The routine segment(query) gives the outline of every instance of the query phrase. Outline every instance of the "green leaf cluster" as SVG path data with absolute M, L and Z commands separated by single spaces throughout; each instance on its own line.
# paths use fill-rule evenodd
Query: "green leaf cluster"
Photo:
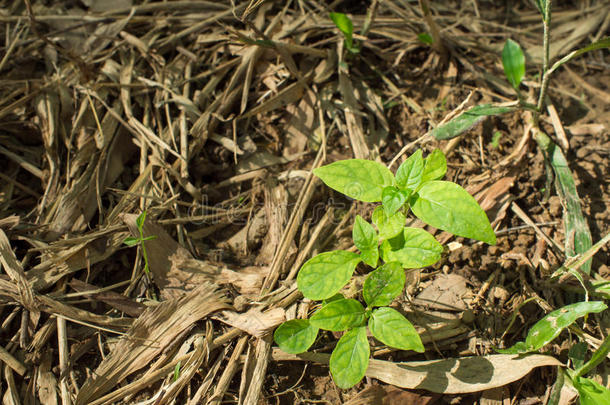
M 496 240 L 487 216 L 470 194 L 456 184 L 442 180 L 447 170 L 446 158 L 440 150 L 435 150 L 425 158 L 419 149 L 404 161 L 394 175 L 386 166 L 374 161 L 355 159 L 340 161 L 315 169 L 314 173 L 329 187 L 351 198 L 366 202 L 380 203 L 372 213 L 371 224 L 360 216 L 356 216 L 352 232 L 353 243 L 360 253 L 340 250 L 322 253 L 308 260 L 298 272 L 297 287 L 306 299 L 324 301 L 309 319 L 296 319 L 285 322 L 275 330 L 274 339 L 281 349 L 290 353 L 304 353 L 315 341 L 319 330 L 343 332 L 330 358 L 330 370 L 336 384 L 342 388 L 350 388 L 362 379 L 368 367 L 370 352 L 367 331 L 377 340 L 393 348 L 423 352 L 424 347 L 415 328 L 406 317 L 390 305 L 403 291 L 406 279 L 405 269 L 421 268 L 437 263 L 444 248 L 431 234 L 420 228 L 405 227 L 406 217 L 410 212 L 429 225 L 463 236 L 494 244 Z M 347 284 L 360 262 L 373 268 L 364 281 L 361 300 L 345 297 L 339 293 Z

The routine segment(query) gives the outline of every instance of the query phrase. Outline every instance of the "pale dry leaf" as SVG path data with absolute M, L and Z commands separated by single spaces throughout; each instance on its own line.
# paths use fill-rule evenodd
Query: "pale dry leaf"
M 548 366 L 563 366 L 562 362 L 551 356 L 536 354 L 523 354 L 519 355 L 495 354 L 495 355 L 467 357 L 425 361 L 419 361 L 395 363 L 390 361 L 371 359 L 366 373 L 367 377 L 374 378 L 397 387 L 408 389 L 420 389 L 442 394 L 462 394 L 478 392 L 500 387 L 519 380 L 536 368 Z M 277 361 L 305 360 L 328 364 L 331 355 L 323 353 L 304 353 L 296 355 L 288 354 L 277 348 L 272 352 L 272 358 Z
M 282 308 L 273 308 L 263 312 L 256 308 L 253 308 L 244 313 L 237 313 L 233 311 L 224 311 L 215 316 L 213 318 L 244 331 L 256 337 L 262 337 L 266 335 L 285 320 L 285 310 Z

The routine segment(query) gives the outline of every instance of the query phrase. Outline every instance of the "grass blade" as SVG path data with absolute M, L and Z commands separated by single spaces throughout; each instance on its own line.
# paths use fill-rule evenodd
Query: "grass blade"
M 447 140 L 455 137 L 470 129 L 485 119 L 485 117 L 503 114 L 514 111 L 514 108 L 508 107 L 495 106 L 490 104 L 484 104 L 473 107 L 448 122 L 432 130 L 430 134 L 437 140 Z
M 539 130 L 537 130 L 534 136 L 538 144 L 544 152 L 550 163 L 556 176 L 556 187 L 563 204 L 566 209 L 564 213 L 565 251 L 568 256 L 573 256 L 577 254 L 582 254 L 588 251 L 592 245 L 592 238 L 586 221 L 582 212 L 580 201 L 572 173 L 569 168 L 566 158 L 561 150 L 546 134 Z M 591 269 L 591 260 L 589 260 L 581 266 L 583 272 L 589 274 Z

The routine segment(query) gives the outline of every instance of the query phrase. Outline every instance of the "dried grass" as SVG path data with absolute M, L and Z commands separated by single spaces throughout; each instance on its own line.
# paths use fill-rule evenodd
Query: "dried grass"
M 0 2 L 0 31 L 4 40 L 0 86 L 0 261 L 5 275 L 0 277 L 3 342 L 0 350 L 5 386 L 3 403 L 86 404 L 133 403 L 222 403 L 232 397 L 238 404 L 260 404 L 270 360 L 291 360 L 272 350 L 271 330 L 284 320 L 309 312 L 294 284 L 297 269 L 309 256 L 324 249 L 344 246 L 347 226 L 357 208 L 337 209 L 325 205 L 310 169 L 332 159 L 352 157 L 391 161 L 382 149 L 391 144 L 405 152 L 431 140 L 416 134 L 393 134 L 385 103 L 396 101 L 403 119 L 436 123 L 444 116 L 434 107 L 451 94 L 458 74 L 468 74 L 478 86 L 493 89 L 482 96 L 506 99 L 511 90 L 480 65 L 502 41 L 489 42 L 484 30 L 521 33 L 522 45 L 533 58 L 540 52 L 533 32 L 541 29 L 533 11 L 520 14 L 514 31 L 465 4 L 459 14 L 439 1 L 431 5 L 452 61 L 447 65 L 433 52 L 420 65 L 404 62 L 410 56 L 421 59 L 422 46 L 416 36 L 427 28 L 417 9 L 402 1 L 373 2 L 361 64 L 345 60 L 342 41 L 327 16 L 327 4 L 313 1 L 278 4 L 260 1 L 240 2 L 179 1 L 133 4 L 132 0 L 61 2 Z M 607 26 L 608 9 L 596 6 L 577 11 L 557 11 L 554 55 L 562 55 Z M 473 191 L 499 222 L 505 217 L 515 176 L 511 169 L 523 157 L 528 142 L 524 140 L 494 174 L 487 169 Z M 434 346 L 468 339 L 470 328 L 454 318 L 429 321 L 423 341 Z M 151 274 L 143 273 L 142 250 L 124 248 L 126 236 L 138 234 L 136 216 L 145 209 L 148 215 L 143 234 L 157 237 L 145 242 Z M 426 87 L 440 86 L 438 97 L 425 97 Z M 356 30 L 360 30 L 368 18 L 353 14 Z M 601 99 L 608 95 L 601 90 L 587 89 Z M 396 374 L 381 380 L 395 384 Z M 239 390 L 231 384 L 239 376 Z M 346 214 L 339 221 L 334 212 Z

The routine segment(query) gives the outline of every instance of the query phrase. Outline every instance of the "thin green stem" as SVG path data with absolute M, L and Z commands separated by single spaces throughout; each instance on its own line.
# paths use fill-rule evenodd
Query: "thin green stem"
M 551 8 L 552 0 L 548 0 L 544 11 L 543 20 L 543 60 L 542 79 L 537 108 L 538 114 L 534 114 L 536 122 L 538 121 L 538 117 L 544 106 L 545 99 L 550 77 L 549 67 L 550 49 L 550 35 L 551 13 Z
M 440 32 L 437 25 L 432 16 L 429 5 L 428 0 L 419 0 L 419 4 L 425 21 L 428 26 L 431 35 L 433 39 L 432 47 L 440 54 L 443 59 L 446 57 L 446 51 L 441 38 Z
M 585 375 L 592 370 L 605 359 L 608 353 L 610 353 L 610 335 L 605 338 L 605 339 L 598 349 L 594 353 L 590 360 L 583 365 L 579 368 L 574 371 L 573 378 L 574 380 L 580 377 Z
M 144 242 L 145 241 L 142 228 L 140 227 L 139 226 L 140 243 L 142 250 L 143 258 L 144 256 L 145 265 L 144 269 L 146 274 L 150 273 L 149 272 L 149 266 L 147 254 Z

